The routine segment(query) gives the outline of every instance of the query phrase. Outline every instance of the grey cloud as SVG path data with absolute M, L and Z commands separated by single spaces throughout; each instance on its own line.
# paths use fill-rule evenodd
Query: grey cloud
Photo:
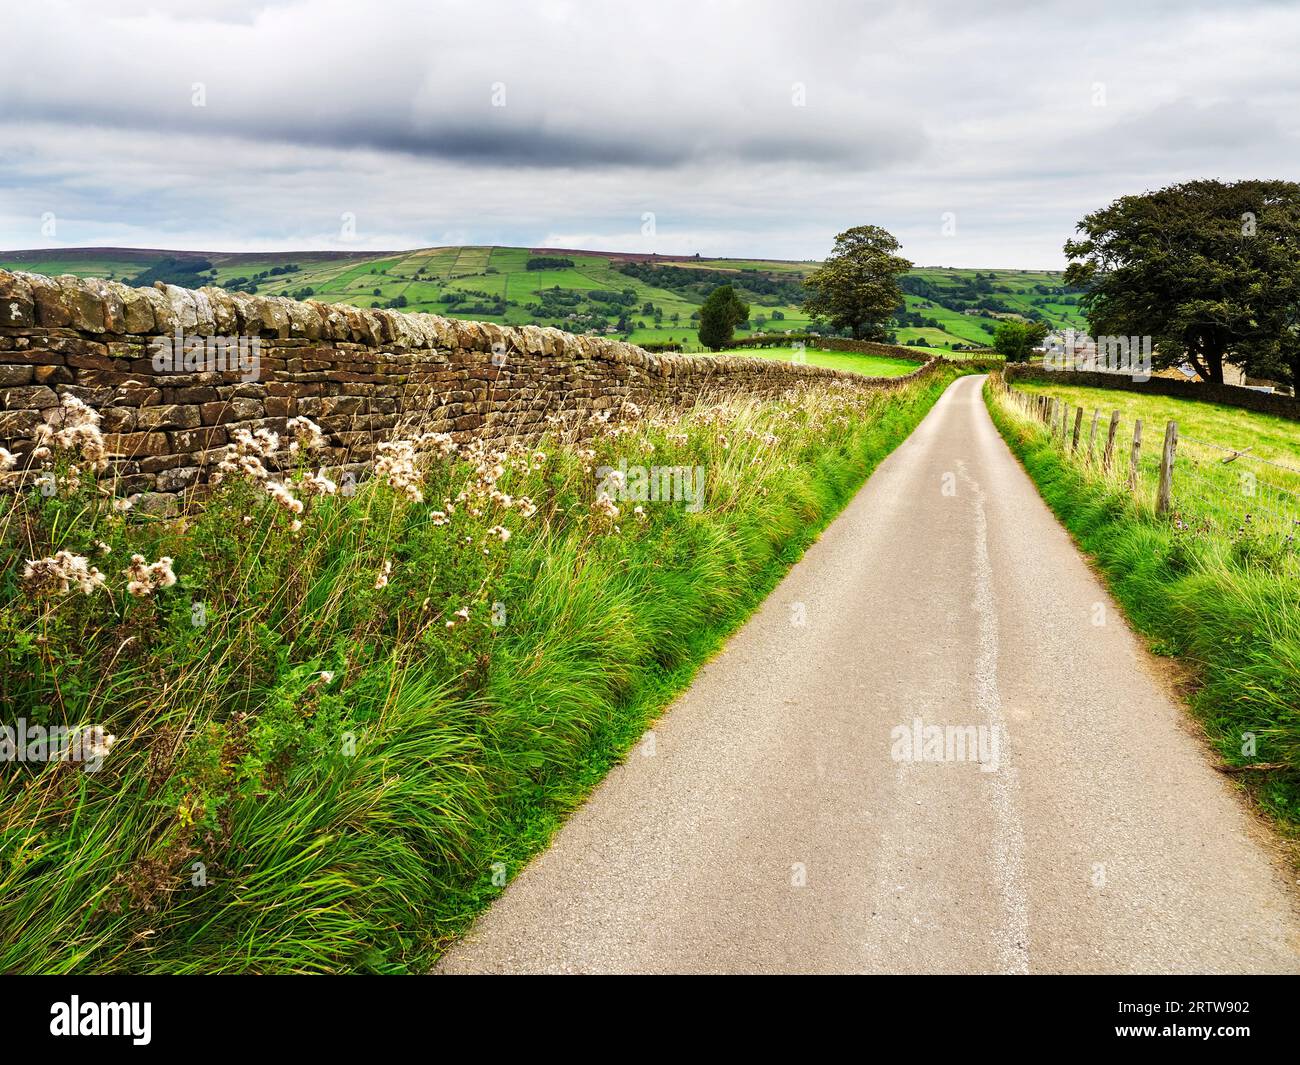
M 167 13 L 153 0 L 92 7 L 53 0 L 8 11 L 0 46 L 0 246 L 40 246 L 39 217 L 52 211 L 60 220 L 57 242 L 222 249 L 339 247 L 339 214 L 358 215 L 358 247 L 387 248 L 457 242 L 526 244 L 592 242 L 608 248 L 805 258 L 822 255 L 838 230 L 873 221 L 896 231 L 913 260 L 934 264 L 1060 266 L 1060 247 L 1079 216 L 1119 195 L 1195 176 L 1284 176 L 1300 168 L 1295 114 L 1300 114 L 1300 10 L 1272 4 L 1100 2 L 1081 10 L 1069 3 L 813 0 L 605 2 L 453 0 L 362 5 L 335 0 L 204 0 Z M 638 220 L 654 211 L 658 235 L 647 244 Z M 942 236 L 941 214 L 958 217 L 956 237 Z M 193 83 L 204 83 L 207 107 L 191 106 Z M 493 83 L 504 83 L 506 107 L 492 107 Z M 1106 84 L 1106 107 L 1090 100 L 1096 82 Z

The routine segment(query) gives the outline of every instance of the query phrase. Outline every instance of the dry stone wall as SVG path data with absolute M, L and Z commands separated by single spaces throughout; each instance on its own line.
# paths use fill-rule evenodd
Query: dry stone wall
M 204 483 L 237 428 L 284 430 L 285 420 L 300 414 L 320 424 L 330 443 L 325 461 L 336 466 L 364 464 L 398 425 L 451 433 L 462 440 L 481 433 L 496 438 L 538 435 L 549 413 L 597 411 L 626 403 L 684 405 L 713 390 L 737 390 L 768 397 L 802 385 L 886 389 L 934 369 L 937 359 L 905 378 L 877 378 L 751 357 L 654 355 L 630 344 L 539 327 L 509 327 L 410 313 L 254 296 L 218 289 L 134 288 L 115 282 L 0 271 L 0 445 L 20 457 L 17 471 L 3 475 L 8 488 L 20 484 L 40 426 L 60 421 L 62 396 L 71 395 L 98 410 L 113 460 L 109 472 L 121 492 L 174 494 Z

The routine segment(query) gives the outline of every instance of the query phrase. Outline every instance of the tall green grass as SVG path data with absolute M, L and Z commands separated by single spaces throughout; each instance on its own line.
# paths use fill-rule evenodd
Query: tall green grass
M 1151 640 L 1155 651 L 1182 659 L 1193 667 L 1197 684 L 1189 699 L 1208 736 L 1229 767 L 1272 767 L 1236 772 L 1259 802 L 1293 834 L 1300 828 L 1300 552 L 1286 535 L 1239 526 L 1231 531 L 1199 515 L 1195 499 L 1183 499 L 1178 514 L 1159 516 L 1146 500 L 1134 500 L 1126 486 L 1082 460 L 1067 455 L 1040 422 L 1025 415 L 991 382 L 984 392 L 993 420 L 1060 520 L 1097 563 L 1134 626 Z
M 841 508 L 878 462 L 909 433 L 958 371 L 946 369 L 887 393 L 831 389 L 800 391 L 770 402 L 730 397 L 682 414 L 651 413 L 585 429 L 559 425 L 540 443 L 421 460 L 419 502 L 381 476 L 342 493 L 311 498 L 297 521 L 254 483 L 233 475 L 203 504 L 169 520 L 113 510 L 87 479 L 69 478 L 53 496 L 8 497 L 0 508 L 0 723 L 102 724 L 117 740 L 96 774 L 73 762 L 0 764 L 0 972 L 422 972 L 498 893 Z M 598 466 L 703 465 L 707 496 L 698 514 L 671 502 L 621 503 L 616 517 L 595 505 Z M 104 588 L 61 595 L 23 579 L 24 564 L 64 549 L 86 557 L 108 575 Z M 178 583 L 141 599 L 127 595 L 121 571 L 132 554 L 172 558 Z M 513 500 L 485 496 L 482 473 L 501 462 L 491 486 Z

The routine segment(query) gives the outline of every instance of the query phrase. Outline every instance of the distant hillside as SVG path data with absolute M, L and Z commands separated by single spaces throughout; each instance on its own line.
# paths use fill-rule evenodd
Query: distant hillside
M 750 332 L 806 331 L 811 322 L 800 308 L 802 279 L 816 262 L 722 259 L 575 250 L 463 246 L 387 252 L 232 253 L 112 248 L 56 249 L 0 252 L 0 267 L 44 273 L 102 277 L 146 286 L 158 280 L 191 288 L 209 284 L 246 291 L 370 307 L 395 307 L 508 324 L 551 324 L 575 332 L 595 331 L 627 337 L 637 343 L 695 338 L 694 316 L 708 291 L 722 282 L 737 286 L 751 305 Z M 1065 288 L 1060 272 L 917 268 L 904 277 L 906 308 L 895 331 L 896 342 L 944 349 L 990 343 L 999 315 L 1016 314 L 1058 327 L 1085 328 L 1078 310 L 1078 294 Z

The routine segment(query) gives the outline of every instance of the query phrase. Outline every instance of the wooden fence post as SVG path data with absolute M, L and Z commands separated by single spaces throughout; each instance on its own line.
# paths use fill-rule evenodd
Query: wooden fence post
M 1120 412 L 1116 409 L 1112 414 L 1109 425 L 1108 434 L 1103 456 L 1103 471 L 1110 472 L 1120 416 Z
M 1073 430 L 1071 451 L 1077 453 L 1079 445 L 1084 410 L 1082 406 L 1076 408 Z
M 1138 481 L 1140 452 L 1142 431 L 1142 420 L 1139 418 L 1135 420 L 1133 440 L 1130 459 L 1129 482 L 1130 491 L 1136 493 Z
M 1177 440 L 1177 423 L 1171 420 L 1167 425 L 1164 440 L 1160 468 L 1156 508 L 1158 514 L 1167 514 L 1170 508 L 1173 470 Z
M 1090 463 L 1095 461 L 1095 447 L 1100 414 L 1099 410 L 1095 410 L 1091 422 L 1091 428 L 1089 440 L 1089 459 Z

